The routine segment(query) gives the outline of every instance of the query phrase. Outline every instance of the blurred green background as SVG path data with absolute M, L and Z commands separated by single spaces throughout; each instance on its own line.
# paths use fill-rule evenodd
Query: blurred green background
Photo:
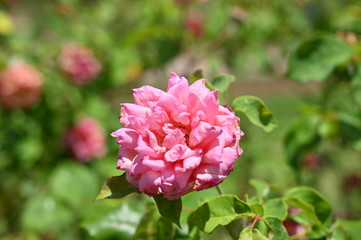
M 43 83 L 39 100 L 30 107 L 18 107 L 0 106 L 0 239 L 132 239 L 137 225 L 152 199 L 145 196 L 133 195 L 123 200 L 93 201 L 105 177 L 122 174 L 116 167 L 118 146 L 109 133 L 119 128 L 119 102 L 132 102 L 131 89 L 147 84 L 164 89 L 171 71 L 186 77 L 200 68 L 209 81 L 219 74 L 233 74 L 236 78 L 229 95 L 254 95 L 262 98 L 278 119 L 278 128 L 271 133 L 266 133 L 252 125 L 241 115 L 241 129 L 246 133 L 241 142 L 244 153 L 237 162 L 235 169 L 222 185 L 225 193 L 235 193 L 242 197 L 254 194 L 248 182 L 252 178 L 262 179 L 282 189 L 298 185 L 310 185 L 320 191 L 332 205 L 337 216 L 354 219 L 361 217 L 361 177 L 360 146 L 355 148 L 332 133 L 339 123 L 323 121 L 318 131 L 323 131 L 332 136 L 314 145 L 308 124 L 299 123 L 301 118 L 331 106 L 343 109 L 350 107 L 349 89 L 342 84 L 330 91 L 326 82 L 297 83 L 287 78 L 288 58 L 301 42 L 318 34 L 338 36 L 350 44 L 359 44 L 361 31 L 361 3 L 357 0 L 297 0 L 246 0 L 242 1 L 200 0 L 121 1 L 111 0 L 56 0 L 52 1 L 0 0 L 0 71 L 4 72 L 13 63 L 22 62 L 33 67 L 41 74 Z M 78 159 L 64 137 L 85 117 L 93 118 L 99 123 L 105 136 L 103 148 L 107 148 L 107 153 L 84 160 Z M 287 155 L 287 136 L 296 128 L 301 134 L 296 135 L 305 142 L 296 165 Z M 184 196 L 184 206 L 194 209 L 206 196 L 217 195 L 216 189 L 205 190 Z M 68 71 L 61 63 L 61 57 L 68 43 L 77 45 L 78 56 L 65 57 L 67 61 L 75 61 L 76 68 Z M 69 71 L 88 77 L 85 81 L 73 76 Z M 97 63 L 101 65 L 101 71 L 95 71 Z M 360 138 L 358 127 L 354 132 Z

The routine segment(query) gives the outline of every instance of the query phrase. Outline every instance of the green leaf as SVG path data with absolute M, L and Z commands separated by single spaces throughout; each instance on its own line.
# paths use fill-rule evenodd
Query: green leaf
M 352 77 L 351 86 L 353 95 L 356 103 L 360 106 L 361 106 L 361 65 L 360 63 L 357 67 L 357 71 L 353 78 Z
M 270 227 L 273 233 L 273 235 L 272 240 L 285 240 L 289 239 L 289 237 L 286 229 L 283 224 L 283 223 L 279 218 L 275 217 L 265 217 L 264 220 L 266 224 Z
M 149 240 L 153 239 L 153 237 L 149 235 L 149 232 L 154 232 L 154 228 L 155 212 L 155 207 L 151 207 L 151 208 L 147 210 L 147 211 L 142 217 L 137 227 L 134 235 L 134 239 L 138 239 Z
M 91 199 L 96 194 L 97 190 L 98 180 L 94 173 L 84 166 L 74 162 L 69 163 L 64 163 L 57 166 L 52 173 L 50 177 L 50 188 L 52 193 L 57 199 L 61 199 L 68 203 L 74 208 L 78 209 L 78 213 L 84 211 L 85 214 L 88 205 L 89 206 L 92 204 Z
M 262 128 L 264 131 L 269 132 L 273 130 L 277 125 L 276 121 L 271 111 L 267 108 L 262 100 L 254 96 L 240 96 L 242 97 L 237 97 L 233 102 L 234 110 L 240 112 L 244 113 L 246 116 L 250 121 L 252 123 L 257 126 Z
M 239 218 L 248 216 L 252 217 L 255 215 L 252 210 L 250 206 L 233 195 L 223 195 L 206 201 L 189 216 L 188 221 L 190 226 L 195 225 L 201 230 L 207 233 L 211 233 L 216 227 L 220 225 L 224 226 Z
M 298 82 L 307 82 L 311 80 L 323 81 L 329 77 L 336 66 L 349 60 L 352 55 L 353 51 L 350 45 L 334 37 L 328 36 L 321 36 L 305 42 L 299 46 L 291 56 L 289 63 L 288 76 Z
M 286 150 L 286 154 L 288 159 L 292 166 L 296 168 L 300 167 L 301 162 L 301 158 L 305 152 L 318 144 L 320 140 L 320 136 L 318 134 L 318 126 L 320 122 L 320 119 L 318 115 L 307 115 L 300 118 L 290 127 L 284 139 L 284 143 Z
M 270 238 L 268 238 L 261 233 L 258 229 L 254 229 L 252 230 L 249 228 L 245 228 L 240 234 L 239 239 L 237 240 L 270 240 Z
M 213 81 L 211 82 L 206 82 L 208 88 L 209 88 L 212 90 L 218 89 L 221 93 L 225 93 L 225 91 L 227 91 L 231 83 L 235 81 L 235 77 L 231 75 L 221 75 L 216 77 L 215 77 Z
M 173 200 L 169 200 L 163 197 L 163 195 L 157 195 L 153 197 L 157 205 L 160 215 L 172 222 L 176 224 L 177 226 L 181 228 L 180 221 L 180 217 L 182 209 L 182 203 L 181 198 Z
M 298 204 L 300 208 L 306 211 L 311 211 L 305 206 L 311 206 L 318 219 L 323 223 L 326 223 L 329 219 L 330 221 L 331 213 L 331 207 L 327 201 L 325 200 L 323 196 L 315 190 L 309 187 L 298 187 L 288 190 L 285 194 L 285 199 L 288 200 L 293 199 L 297 199 L 299 202 L 304 203 L 302 207 L 300 204 Z
M 345 236 L 347 236 L 347 239 L 359 239 L 361 235 L 361 220 L 351 220 L 337 219 L 337 220 L 335 223 L 335 227 L 344 233 Z
M 287 213 L 288 207 L 287 205 L 282 199 L 278 198 L 273 198 L 275 199 L 271 199 L 265 202 L 264 207 L 264 215 L 265 217 L 272 216 L 279 218 L 281 220 L 285 220 L 287 216 L 288 212 Z
M 67 228 L 74 220 L 74 214 L 68 207 L 58 200 L 49 196 L 45 197 L 40 196 L 31 198 L 29 202 L 25 206 L 24 210 L 22 214 L 22 226 L 25 230 L 29 230 L 37 232 L 41 232 L 52 231 L 56 230 L 60 231 Z
M 258 203 L 254 203 L 250 204 L 250 205 L 253 211 L 256 215 L 263 216 L 264 214 L 264 209 L 262 205 Z
M 174 225 L 170 221 L 163 217 L 160 217 L 156 223 L 156 239 L 159 240 L 165 240 L 174 239 L 175 231 Z
M 198 80 L 204 78 L 203 71 L 200 69 L 198 69 L 192 73 L 189 77 L 189 82 L 192 83 L 193 83 Z
M 133 235 L 136 231 L 136 228 L 142 218 L 142 214 L 145 210 L 144 205 L 140 204 L 137 201 L 127 202 L 122 201 L 120 205 L 116 208 L 110 211 L 106 211 L 103 215 L 92 217 L 88 219 L 83 223 L 83 227 L 87 230 L 88 234 L 93 238 L 90 239 L 120 239 L 129 240 L 133 239 Z
M 129 183 L 126 179 L 126 173 L 124 173 L 120 176 L 115 176 L 107 178 L 103 184 L 102 188 L 100 192 L 94 199 L 94 201 L 96 200 L 103 199 L 107 199 L 122 198 L 129 194 L 134 192 L 139 193 L 141 192 L 134 186 Z
M 251 178 L 250 183 L 255 189 L 257 194 L 257 196 L 260 202 L 263 202 L 265 197 L 267 196 L 271 189 L 269 184 L 268 183 L 258 179 L 252 179 Z

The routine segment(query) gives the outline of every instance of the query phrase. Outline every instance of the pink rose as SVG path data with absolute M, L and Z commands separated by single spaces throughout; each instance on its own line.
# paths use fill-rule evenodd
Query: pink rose
M 172 73 L 169 80 L 167 92 L 149 86 L 145 86 L 133 90 L 135 104 L 121 104 L 121 110 L 120 123 L 124 126 L 111 134 L 117 138 L 117 142 L 120 146 L 117 168 L 126 171 L 127 180 L 134 185 L 141 191 L 151 196 L 162 194 L 170 200 L 178 198 L 192 191 L 206 189 L 219 184 L 233 169 L 235 160 L 243 153 L 239 145 L 239 140 L 243 134 L 239 127 L 240 120 L 235 115 L 233 111 L 226 106 L 220 106 L 217 96 L 218 91 L 210 91 L 205 85 L 205 80 L 201 79 L 189 86 L 187 79 Z
M 74 44 L 69 44 L 64 46 L 64 47 L 59 58 L 59 63 L 60 69 L 66 73 L 72 82 L 76 84 L 83 85 L 91 82 L 94 78 L 98 76 L 102 68 L 101 64 L 95 57 L 90 49 Z
M 84 118 L 76 124 L 76 125 L 69 129 L 65 136 L 65 146 L 75 158 L 81 162 L 86 162 L 91 160 L 91 158 L 98 158 L 104 156 L 107 150 L 106 145 L 105 138 L 105 134 L 103 129 L 99 123 L 95 119 L 89 118 Z
M 4 70 L 0 76 L 0 100 L 1 104 L 9 108 L 24 108 L 29 107 L 37 103 L 40 97 L 43 85 L 43 80 L 41 74 L 34 68 L 24 63 L 14 63 Z

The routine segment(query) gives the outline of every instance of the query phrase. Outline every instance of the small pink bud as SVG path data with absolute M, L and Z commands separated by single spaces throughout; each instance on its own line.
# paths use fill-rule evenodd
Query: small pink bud
M 101 64 L 95 57 L 90 49 L 72 43 L 64 46 L 62 50 L 61 54 L 59 58 L 59 64 L 60 68 L 69 78 L 73 83 L 81 85 L 87 84 L 97 77 L 101 71 L 102 68 Z
M 65 146 L 69 151 L 77 160 L 81 162 L 85 162 L 89 161 L 93 158 L 99 158 L 105 155 L 107 150 L 104 131 L 100 124 L 94 119 L 90 118 L 85 118 L 80 120 L 76 125 L 69 129 L 65 136 Z
M 8 108 L 24 108 L 32 106 L 38 102 L 42 89 L 43 84 L 43 80 L 40 73 L 34 68 L 24 63 L 14 63 L 4 70 L 0 76 L 0 100 L 1 104 Z

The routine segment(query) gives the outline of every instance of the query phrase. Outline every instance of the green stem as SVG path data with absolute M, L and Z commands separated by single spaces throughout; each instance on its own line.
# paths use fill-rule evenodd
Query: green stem
M 223 195 L 223 192 L 220 186 L 218 184 L 216 187 L 217 191 L 219 194 L 219 195 Z

